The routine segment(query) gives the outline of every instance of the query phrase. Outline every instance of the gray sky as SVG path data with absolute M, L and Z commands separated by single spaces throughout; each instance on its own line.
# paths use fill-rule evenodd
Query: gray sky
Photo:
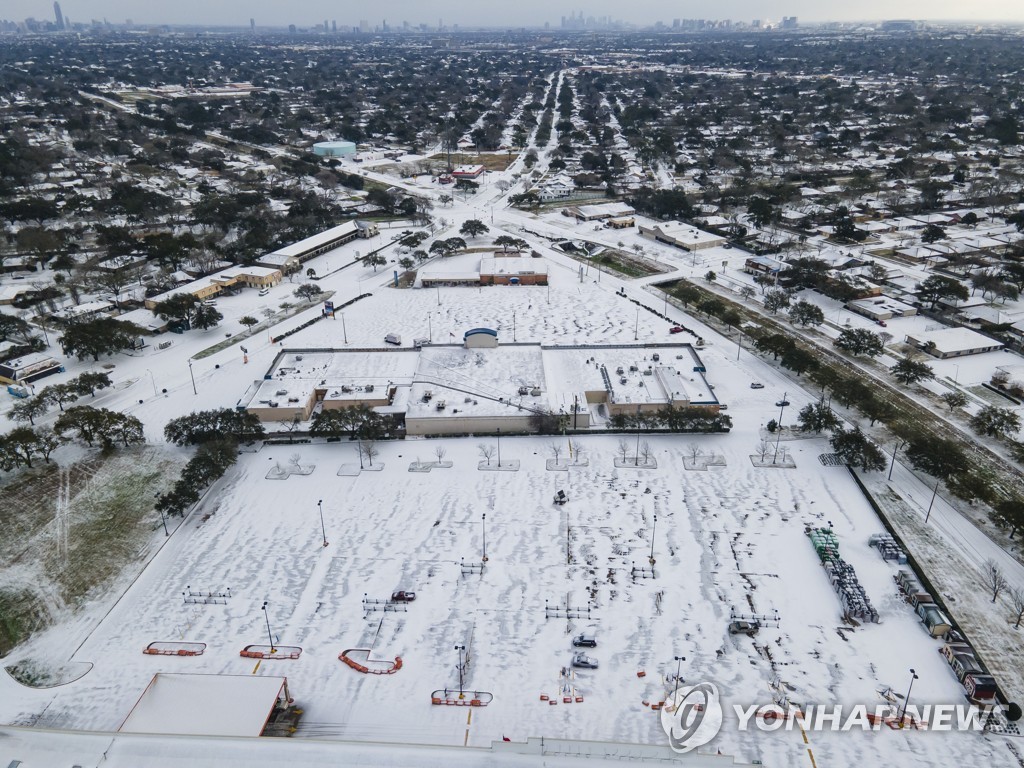
M 805 21 L 901 18 L 995 20 L 1024 21 L 1024 3 L 1019 0 L 975 0 L 967 5 L 960 0 L 864 0 L 860 3 L 840 3 L 811 0 L 726 0 L 714 4 L 660 0 L 634 0 L 625 4 L 617 0 L 597 0 L 570 2 L 543 0 L 518 0 L 510 3 L 452 0 L 307 0 L 288 4 L 279 0 L 181 0 L 155 2 L 151 0 L 63 0 L 62 12 L 73 21 L 87 21 L 93 18 L 122 22 L 129 17 L 139 24 L 184 23 L 247 25 L 250 17 L 254 17 L 258 25 L 283 26 L 292 23 L 303 26 L 336 19 L 339 25 L 357 25 L 363 18 L 375 26 L 385 20 L 394 25 L 403 22 L 436 24 L 440 18 L 447 24 L 508 26 L 519 25 L 537 26 L 549 21 L 552 27 L 559 26 L 561 16 L 581 11 L 588 16 L 607 15 L 644 26 L 660 20 L 670 24 L 673 18 L 731 19 L 748 22 L 753 19 L 777 20 L 784 15 L 795 15 Z M 29 17 L 46 20 L 53 17 L 51 0 L 5 0 L 0 5 L 0 18 L 19 20 Z

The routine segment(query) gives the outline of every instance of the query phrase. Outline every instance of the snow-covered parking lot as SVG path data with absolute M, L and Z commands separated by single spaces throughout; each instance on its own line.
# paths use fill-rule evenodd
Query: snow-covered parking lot
M 284 674 L 305 712 L 298 736 L 474 745 L 538 735 L 665 744 L 658 714 L 642 703 L 664 700 L 679 662 L 685 682 L 713 681 L 727 704 L 769 703 L 782 692 L 794 703 L 882 703 L 878 690 L 902 690 L 916 668 L 915 703 L 959 703 L 963 692 L 892 581 L 895 570 L 866 545 L 868 536 L 883 529 L 844 468 L 821 465 L 824 439 L 791 443 L 797 469 L 754 469 L 749 459 L 757 429 L 744 427 L 727 436 L 647 436 L 657 469 L 616 468 L 617 436 L 582 437 L 578 467 L 547 470 L 554 438 L 502 438 L 501 462 L 519 462 L 519 471 L 480 471 L 479 447 L 494 438 L 380 444 L 379 471 L 362 471 L 351 443 L 268 447 L 247 455 L 187 520 L 72 658 L 95 665 L 82 679 L 16 700 L 4 693 L 6 722 L 23 722 L 47 702 L 45 723 L 78 729 L 117 729 L 155 672 Z M 1005 748 L 978 735 L 884 731 L 877 733 L 808 734 L 819 764 L 851 764 L 854 754 L 879 760 L 914 754 L 926 763 Z M 803 529 L 831 522 L 881 621 L 852 628 L 840 620 L 840 605 Z M 799 732 L 741 734 L 727 723 L 710 749 L 770 764 L 788 764 L 807 748 Z M 469 654 L 465 689 L 493 693 L 491 706 L 472 710 L 430 704 L 433 690 L 458 687 L 459 645 Z M 394 675 L 363 675 L 338 661 L 339 652 L 373 646 L 372 658 L 404 661 Z M 597 635 L 597 670 L 571 670 L 571 636 L 584 631 Z M 268 622 L 275 644 L 302 647 L 300 658 L 256 661 L 238 655 L 247 644 L 268 644 Z M 753 639 L 726 631 L 732 611 L 780 616 Z M 182 640 L 207 643 L 204 655 L 185 658 L 143 655 L 149 642 Z M 366 611 L 362 600 L 386 599 L 397 589 L 417 591 L 406 611 Z M 703 471 L 684 470 L 688 444 L 722 455 L 726 464 Z M 453 467 L 410 472 L 411 463 L 432 461 L 441 445 Z M 187 592 L 229 593 L 222 604 L 186 603 Z M 310 473 L 274 480 L 295 456 Z M 482 562 L 485 534 L 487 563 L 482 575 L 465 565 Z M 559 488 L 570 497 L 563 507 L 550 503 Z M 653 542 L 654 579 L 638 571 L 649 566 Z M 582 616 L 566 621 L 559 606 Z M 584 701 L 562 704 L 566 692 Z

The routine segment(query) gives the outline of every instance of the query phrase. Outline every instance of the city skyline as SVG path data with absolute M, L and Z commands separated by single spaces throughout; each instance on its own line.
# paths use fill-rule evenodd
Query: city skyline
M 638 26 L 649 26 L 659 22 L 669 25 L 677 18 L 720 20 L 749 23 L 754 19 L 776 23 L 786 16 L 796 16 L 803 22 L 878 20 L 904 18 L 921 20 L 977 22 L 984 21 L 1024 21 L 1024 6 L 1005 0 L 981 0 L 971 6 L 968 17 L 963 5 L 949 0 L 901 0 L 895 3 L 873 0 L 854 6 L 833 7 L 804 0 L 781 0 L 769 3 L 733 0 L 715 5 L 711 14 L 706 6 L 672 4 L 661 0 L 640 0 L 626 8 L 609 0 L 569 2 L 555 6 L 538 0 L 526 0 L 508 8 L 485 7 L 452 0 L 441 0 L 427 6 L 415 0 L 386 0 L 382 2 L 353 4 L 342 7 L 324 0 L 314 0 L 298 6 L 286 6 L 266 0 L 231 0 L 215 4 L 186 0 L 171 5 L 149 4 L 143 6 L 128 0 L 83 0 L 65 3 L 63 14 L 74 23 L 85 23 L 98 18 L 119 24 L 130 18 L 137 24 L 249 26 L 250 17 L 260 27 L 314 26 L 328 19 L 344 27 L 356 27 L 365 19 L 372 29 L 387 21 L 393 28 L 406 21 L 412 24 L 505 27 L 559 27 L 561 18 L 581 13 L 586 17 L 609 17 Z M 45 0 L 8 0 L 2 16 L 15 21 L 53 19 L 52 5 Z

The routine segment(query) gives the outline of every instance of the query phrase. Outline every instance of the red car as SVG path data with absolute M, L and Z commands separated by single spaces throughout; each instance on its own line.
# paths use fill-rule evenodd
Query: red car
M 682 327 L 678 326 L 674 326 L 670 328 L 669 333 L 671 334 L 675 334 L 683 332 L 684 330 Z
M 391 598 L 392 602 L 411 602 L 415 600 L 416 596 L 415 592 L 397 591 L 392 594 Z

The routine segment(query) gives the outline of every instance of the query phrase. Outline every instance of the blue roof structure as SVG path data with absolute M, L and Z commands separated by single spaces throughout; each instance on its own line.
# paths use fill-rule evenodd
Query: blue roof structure
M 472 335 L 481 334 L 485 334 L 497 337 L 497 331 L 493 329 L 480 327 L 472 329 L 464 333 L 464 340 Z

